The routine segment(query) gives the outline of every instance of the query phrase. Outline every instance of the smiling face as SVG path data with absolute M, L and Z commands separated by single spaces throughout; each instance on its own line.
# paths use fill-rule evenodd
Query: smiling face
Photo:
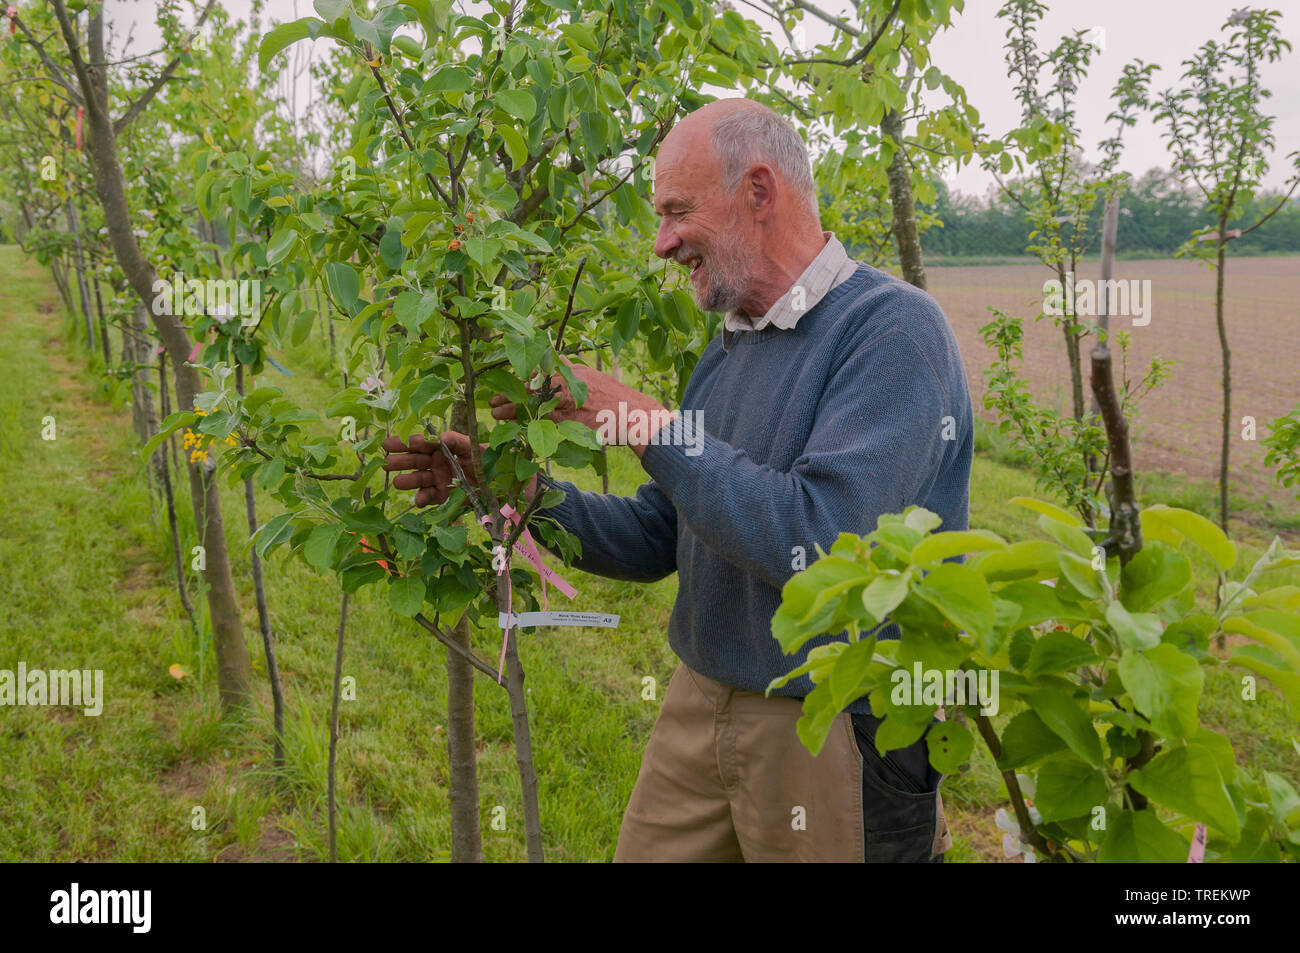
M 671 132 L 661 146 L 655 165 L 654 206 L 661 219 L 654 251 L 659 257 L 674 260 L 691 269 L 690 279 L 698 306 L 705 310 L 724 311 L 739 310 L 752 290 L 757 259 L 752 219 L 746 213 L 739 188 L 734 196 L 723 192 L 721 169 L 706 123 L 688 117 Z

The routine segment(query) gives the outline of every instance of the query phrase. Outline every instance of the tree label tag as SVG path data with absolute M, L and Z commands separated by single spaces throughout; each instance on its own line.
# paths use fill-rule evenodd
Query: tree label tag
M 517 613 L 512 614 L 508 626 L 506 613 L 502 612 L 498 613 L 498 626 L 503 629 L 511 627 L 558 626 L 576 626 L 618 628 L 620 616 L 615 614 L 554 610 Z

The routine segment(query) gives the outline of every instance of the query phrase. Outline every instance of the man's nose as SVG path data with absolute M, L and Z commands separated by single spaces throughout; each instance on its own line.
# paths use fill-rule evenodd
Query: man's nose
M 656 238 L 654 252 L 659 258 L 670 259 L 674 257 L 674 253 L 681 243 L 668 221 L 664 218 L 660 224 Z

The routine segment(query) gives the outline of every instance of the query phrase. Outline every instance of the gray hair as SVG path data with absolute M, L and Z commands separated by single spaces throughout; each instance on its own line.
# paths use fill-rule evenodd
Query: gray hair
M 782 117 L 766 108 L 754 109 L 748 108 L 734 112 L 715 121 L 713 128 L 713 145 L 721 161 L 724 190 L 729 193 L 734 192 L 746 171 L 756 162 L 766 163 L 778 172 L 795 190 L 797 194 L 805 196 L 806 207 L 816 220 L 820 220 L 820 210 L 807 147 L 799 133 Z

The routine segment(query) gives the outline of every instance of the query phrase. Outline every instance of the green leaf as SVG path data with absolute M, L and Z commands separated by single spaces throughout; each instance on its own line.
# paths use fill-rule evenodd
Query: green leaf
M 1189 849 L 1188 843 L 1176 833 L 1163 825 L 1153 811 L 1111 811 L 1105 839 L 1098 853 L 1098 861 L 1105 863 L 1169 863 L 1186 862 Z
M 267 246 L 266 252 L 268 265 L 274 265 L 285 259 L 296 243 L 298 236 L 296 232 L 289 228 L 284 228 L 274 233 Z
M 580 422 L 573 420 L 560 421 L 557 426 L 561 436 L 565 440 L 593 450 L 599 450 L 601 445 L 595 431 Z
M 433 313 L 437 305 L 437 296 L 431 292 L 402 291 L 396 298 L 393 305 L 394 318 L 413 335 L 418 335 L 422 325 Z
M 966 728 L 957 722 L 945 721 L 931 727 L 925 736 L 931 765 L 942 774 L 955 775 L 969 758 L 974 747 L 974 739 Z
M 445 65 L 436 69 L 430 76 L 425 85 L 425 91 L 430 92 L 461 92 L 470 90 L 473 86 L 473 77 L 469 70 L 459 66 Z
M 836 655 L 835 662 L 828 679 L 834 707 L 840 710 L 868 693 L 876 687 L 876 676 L 873 667 L 876 639 L 872 637 L 851 644 Z
M 1038 688 L 1025 693 L 1026 700 L 1045 725 L 1062 739 L 1070 749 L 1092 764 L 1100 765 L 1102 761 L 1101 743 L 1091 719 L 1075 700 L 1063 691 L 1053 688 Z
M 348 264 L 341 262 L 333 261 L 326 264 L 326 278 L 331 294 L 345 307 L 350 309 L 358 302 L 361 285 L 359 276 L 355 269 Z
M 527 146 L 523 138 L 515 128 L 509 125 L 497 125 L 495 131 L 501 136 L 513 168 L 518 169 L 527 161 L 529 155 Z
M 401 231 L 396 228 L 387 228 L 378 245 L 378 249 L 381 257 L 387 267 L 395 271 L 400 268 L 406 256 L 406 250 L 402 244 Z
M 608 125 L 604 114 L 592 111 L 584 111 L 579 116 L 579 127 L 581 139 L 586 148 L 588 168 L 593 168 L 594 158 L 604 152 Z
M 1162 734 L 1177 738 L 1186 737 L 1196 732 L 1199 726 L 1197 712 L 1205 677 L 1203 669 L 1195 660 L 1170 644 L 1162 643 L 1145 651 L 1126 650 L 1122 655 L 1118 665 L 1120 677 L 1135 706 Z
M 397 614 L 411 619 L 422 610 L 426 587 L 422 576 L 412 574 L 404 577 L 390 577 L 388 594 L 390 606 Z
M 1028 661 L 1024 667 L 1027 672 L 1038 675 L 1074 670 L 1081 666 L 1095 663 L 1099 658 L 1089 643 L 1073 635 L 1062 632 L 1050 632 L 1035 641 Z
M 278 486 L 284 475 L 285 471 L 283 460 L 277 458 L 265 462 L 260 468 L 256 479 L 257 485 L 263 489 L 271 490 Z
M 536 103 L 532 92 L 526 89 L 508 89 L 499 91 L 493 95 L 494 102 L 510 115 L 525 122 L 531 121 L 536 111 Z
M 1232 616 L 1224 620 L 1222 627 L 1224 632 L 1244 635 L 1266 646 L 1289 665 L 1294 673 L 1300 674 L 1300 617 L 1292 613 L 1271 609 L 1262 609 L 1240 616 Z
M 983 553 L 967 563 L 987 578 L 991 583 L 1024 580 L 1028 581 L 1055 578 L 1060 570 L 1057 558 L 1059 548 L 1046 540 L 1030 540 L 1011 544 L 1004 549 Z
M 331 23 L 351 11 L 351 0 L 314 0 L 313 6 L 317 13 L 327 22 Z
M 851 561 L 836 557 L 827 557 L 817 561 L 807 570 L 797 573 L 788 580 L 782 591 L 782 602 L 772 619 L 772 632 L 786 654 L 793 653 L 811 638 L 826 631 L 841 605 L 841 601 L 835 597 L 855 585 L 864 585 L 870 580 L 863 567 Z
M 342 537 L 345 531 L 343 525 L 336 523 L 327 523 L 315 526 L 308 536 L 303 551 L 304 557 L 309 564 L 318 570 L 326 570 L 332 563 L 335 546 Z
M 1055 587 L 1039 582 L 1022 581 L 1010 583 L 997 591 L 998 598 L 1013 602 L 1021 607 L 1021 614 L 1015 625 L 1019 627 L 1031 626 L 1052 620 L 1061 622 L 1070 621 L 1087 621 L 1093 618 L 1085 605 L 1065 602 L 1056 592 Z
M 932 570 L 913 590 L 914 594 L 933 606 L 958 628 L 977 636 L 985 636 L 991 629 L 995 619 L 993 602 L 987 582 L 982 575 L 965 565 L 945 563 Z
M 959 555 L 987 550 L 1006 550 L 1006 542 L 995 534 L 982 530 L 973 531 L 952 531 L 934 534 L 922 540 L 913 551 L 913 561 L 917 564 L 936 562 Z
M 1278 667 L 1281 662 L 1277 655 L 1263 646 L 1251 644 L 1237 646 L 1229 660 L 1232 664 L 1248 669 L 1272 681 L 1282 692 L 1287 702 L 1292 718 L 1300 722 L 1300 675 L 1290 672 Z
M 468 238 L 463 243 L 463 248 L 470 258 L 481 266 L 485 268 L 494 263 L 497 256 L 501 249 L 501 243 L 495 239 L 475 238 Z
M 1037 522 L 1038 527 L 1046 534 L 1050 536 L 1064 548 L 1086 559 L 1092 559 L 1094 544 L 1085 533 L 1048 515 L 1041 515 Z
M 440 550 L 449 555 L 454 555 L 466 551 L 468 543 L 467 529 L 463 524 L 448 528 L 439 526 L 434 528 L 434 535 Z
M 274 546 L 286 540 L 293 535 L 294 529 L 292 521 L 295 514 L 291 513 L 285 513 L 276 516 L 260 527 L 255 535 L 255 550 L 259 556 L 265 556 L 268 550 Z
M 930 533 L 942 524 L 942 518 L 935 513 L 919 506 L 911 505 L 905 510 L 902 521 L 903 525 L 923 535 Z
M 834 706 L 828 681 L 822 681 L 804 699 L 802 707 L 802 715 L 796 724 L 796 732 L 801 742 L 815 756 L 820 752 L 840 711 Z
M 1265 784 L 1269 794 L 1271 808 L 1275 822 L 1293 827 L 1300 823 L 1300 796 L 1293 785 L 1283 776 L 1265 770 L 1263 774 Z
M 1149 611 L 1190 586 L 1192 581 L 1191 565 L 1186 556 L 1158 541 L 1153 540 L 1145 543 L 1144 547 L 1122 568 L 1121 577 L 1120 597 L 1126 608 L 1135 612 Z
M 265 73 L 270 60 L 277 53 L 296 41 L 315 36 L 320 27 L 324 25 L 322 21 L 313 17 L 307 17 L 278 25 L 262 38 L 259 48 L 259 71 Z
M 847 642 L 833 642 L 817 647 L 809 651 L 807 661 L 783 675 L 773 679 L 767 687 L 766 692 L 770 694 L 774 690 L 783 686 L 795 678 L 807 674 L 815 684 L 821 681 L 830 674 L 835 664 L 836 656 L 850 646 Z M 874 645 L 874 639 L 869 640 Z
M 1014 497 L 1007 501 L 1012 504 L 1036 511 L 1068 526 L 1075 527 L 1082 527 L 1082 522 L 1078 517 L 1048 502 L 1026 497 Z
M 1230 796 L 1225 786 L 1213 753 L 1203 745 L 1192 743 L 1163 752 L 1142 768 L 1129 772 L 1128 779 L 1134 788 L 1154 801 L 1214 828 L 1234 843 L 1240 838 L 1240 824 Z
M 1142 532 L 1145 539 L 1155 539 L 1178 547 L 1184 539 L 1190 540 L 1209 555 L 1221 570 L 1226 572 L 1236 563 L 1237 549 L 1218 526 L 1201 516 L 1190 511 L 1157 504 L 1141 511 Z
M 847 591 L 867 583 L 870 577 L 864 567 L 855 562 L 836 556 L 828 556 L 815 563 L 807 572 L 808 577 L 819 586 L 819 590 L 799 621 L 803 625 L 809 625 L 813 619 L 822 620 L 823 609 L 829 607 L 837 612 Z
M 896 607 L 907 597 L 909 590 L 910 575 L 886 572 L 874 578 L 862 592 L 862 603 L 867 612 L 878 622 L 883 622 Z
M 534 420 L 529 422 L 527 432 L 529 445 L 533 448 L 538 457 L 549 457 L 554 454 L 560 440 L 559 431 L 551 420 Z
M 152 458 L 154 453 L 168 437 L 186 427 L 193 427 L 200 417 L 193 411 L 181 411 L 170 414 L 162 423 L 158 432 L 145 443 L 141 450 L 141 459 L 147 461 Z
M 257 388 L 244 399 L 244 408 L 247 413 L 253 414 L 264 405 L 271 400 L 282 395 L 282 391 L 278 388 L 273 386 L 264 386 Z
M 1105 806 L 1107 799 L 1107 788 L 1104 776 L 1100 770 L 1073 757 L 1053 759 L 1044 764 L 1037 775 L 1034 803 L 1045 822 L 1060 821 L 1091 814 L 1094 807 Z
M 503 340 L 505 351 L 512 368 L 521 379 L 528 379 L 543 357 L 547 346 L 544 340 L 536 337 L 521 335 L 513 331 L 506 331 Z
M 314 310 L 304 310 L 295 317 L 291 326 L 290 343 L 295 347 L 303 345 L 307 340 L 313 325 L 316 314 Z
M 599 46 L 591 27 L 581 22 L 560 24 L 556 27 L 566 39 L 571 41 L 578 46 L 594 52 L 598 50 Z
M 1090 560 L 1071 552 L 1058 551 L 1058 565 L 1064 577 L 1074 589 L 1088 599 L 1099 599 L 1103 593 L 1098 578 L 1099 571 L 1093 568 L 1093 564 Z
M 417 62 L 421 60 L 425 49 L 415 40 L 408 36 L 397 36 L 392 38 L 392 46 L 400 51 L 411 59 Z
M 1032 763 L 1066 748 L 1064 741 L 1048 727 L 1034 711 L 1028 710 L 1016 715 L 1001 733 L 1002 755 L 997 762 L 998 769 L 1007 770 L 1017 768 Z
M 1106 619 L 1122 644 L 1128 648 L 1138 650 L 1150 649 L 1160 643 L 1163 633 L 1163 626 L 1159 617 L 1149 613 L 1130 613 L 1120 602 L 1113 602 L 1106 609 Z

